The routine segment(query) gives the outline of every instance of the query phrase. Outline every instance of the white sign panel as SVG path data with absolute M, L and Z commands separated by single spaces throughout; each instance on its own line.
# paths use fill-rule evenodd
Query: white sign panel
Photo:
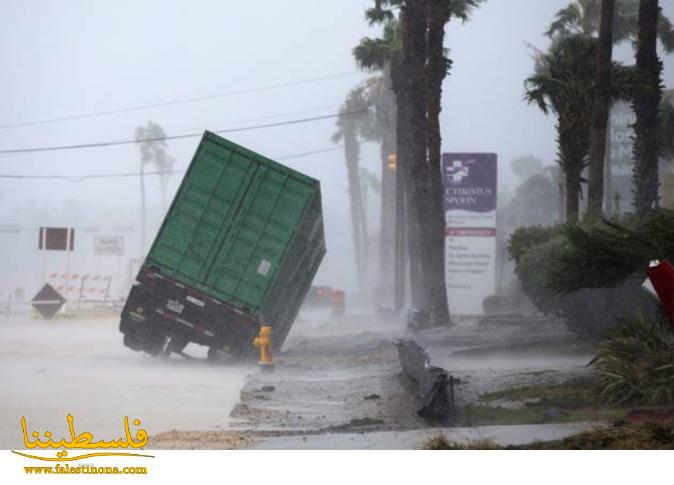
M 476 314 L 483 313 L 482 301 L 495 292 L 496 218 L 497 159 L 496 154 L 482 153 L 445 153 L 442 162 L 446 227 L 445 249 L 446 281 L 450 312 L 458 314 Z
M 116 255 L 120 256 L 123 255 L 124 247 L 124 236 L 95 236 L 95 255 Z

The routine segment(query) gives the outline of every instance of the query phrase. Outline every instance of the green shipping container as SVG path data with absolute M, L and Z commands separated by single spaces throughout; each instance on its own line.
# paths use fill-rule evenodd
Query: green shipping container
M 278 350 L 286 337 L 325 253 L 320 186 L 318 181 L 206 131 L 143 265 L 123 311 L 120 329 L 124 334 L 127 346 L 152 353 L 181 351 L 187 343 L 194 342 L 209 346 L 213 353 L 221 351 L 237 357 L 250 354 L 252 339 L 261 325 L 272 325 L 274 346 Z

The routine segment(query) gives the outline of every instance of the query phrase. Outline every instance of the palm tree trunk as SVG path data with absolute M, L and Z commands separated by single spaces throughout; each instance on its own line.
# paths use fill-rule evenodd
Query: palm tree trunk
M 564 171 L 565 179 L 566 222 L 575 222 L 579 220 L 580 205 L 579 200 L 581 193 L 581 180 L 586 158 L 588 153 L 589 137 L 589 125 L 584 118 L 589 117 L 590 113 L 583 109 L 583 104 L 567 106 L 564 112 L 559 114 L 557 130 L 558 132 L 559 162 Z
M 597 53 L 595 83 L 596 83 L 590 139 L 588 198 L 588 213 L 593 216 L 603 216 L 604 182 L 604 164 L 606 148 L 606 135 L 611 97 L 611 71 L 613 36 L 612 30 L 615 6 L 615 0 L 602 0 L 599 39 Z
M 393 154 L 395 149 L 390 135 L 383 138 L 380 148 L 382 189 L 381 194 L 380 221 L 379 260 L 379 267 L 380 283 L 382 287 L 393 280 L 393 273 L 395 254 L 395 182 L 395 171 L 389 169 L 388 159 L 389 155 Z
M 363 250 L 362 237 L 363 239 L 361 218 L 362 204 L 361 189 L 358 171 L 358 167 L 359 147 L 355 132 L 349 129 L 345 129 L 344 134 L 345 157 L 347 166 L 348 188 L 349 192 L 353 242 L 357 277 L 360 291 L 364 286 L 364 271 Z
M 571 223 L 579 221 L 579 195 L 581 191 L 581 172 L 575 169 L 567 170 L 566 177 L 566 221 Z
M 637 213 L 642 214 L 658 204 L 658 157 L 659 153 L 658 118 L 662 89 L 661 78 L 662 64 L 656 52 L 658 18 L 660 11 L 658 0 L 640 0 L 639 6 L 636 63 L 637 74 L 642 82 L 643 86 L 634 96 L 633 107 L 636 115 L 634 153 L 634 202 Z
M 409 182 L 413 172 L 411 166 L 412 160 L 410 150 L 412 144 L 408 113 L 410 101 L 408 96 L 407 79 L 408 73 L 404 70 L 402 51 L 394 51 L 391 62 L 391 80 L 396 99 L 396 155 L 397 159 L 396 170 L 396 253 L 395 300 L 396 310 L 400 310 L 404 307 L 405 299 L 405 269 L 409 269 L 410 299 L 411 307 L 419 308 L 422 304 L 421 284 L 419 278 L 420 256 L 417 250 L 418 230 L 409 222 L 414 218 L 415 208 L 410 197 Z M 401 12 L 401 22 L 405 13 Z
M 410 258 L 417 257 L 419 262 L 418 308 L 428 309 L 431 305 L 430 288 L 431 265 L 435 264 L 431 259 L 431 233 L 429 224 L 431 208 L 429 202 L 429 169 L 427 159 L 427 145 L 426 88 L 424 71 L 426 60 L 426 17 L 425 0 L 408 0 L 402 8 L 403 48 L 403 69 L 405 73 L 405 97 L 408 103 L 406 111 L 409 137 L 407 137 L 409 158 L 409 168 L 406 180 L 408 201 L 412 209 L 408 223 L 410 227 Z M 412 237 L 416 238 L 417 245 Z
M 430 214 L 428 219 L 431 252 L 430 256 L 434 263 L 430 269 L 429 278 L 433 323 L 438 325 L 447 324 L 450 320 L 445 279 L 445 214 L 443 204 L 443 190 L 441 164 L 441 138 L 439 117 L 441 109 L 442 83 L 447 73 L 447 66 L 444 51 L 444 28 L 449 19 L 448 11 L 445 7 L 445 2 L 438 0 L 428 0 L 428 10 L 427 63 L 426 72 L 427 94 L 427 139 L 428 151 Z
M 378 122 L 381 126 L 382 134 L 380 150 L 382 191 L 381 192 L 379 258 L 379 288 L 393 288 L 392 283 L 395 279 L 395 261 L 396 255 L 395 248 L 396 232 L 395 228 L 396 214 L 396 171 L 389 168 L 389 155 L 395 155 L 396 149 L 396 135 L 395 131 L 396 103 L 394 93 L 392 89 L 391 66 L 389 62 L 382 70 L 380 91 L 377 108 Z M 392 304 L 396 299 L 395 292 L 392 296 Z

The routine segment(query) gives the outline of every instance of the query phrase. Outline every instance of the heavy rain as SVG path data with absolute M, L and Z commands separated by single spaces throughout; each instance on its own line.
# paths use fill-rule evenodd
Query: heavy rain
M 62 2 L 8 0 L 0 3 L 0 53 L 4 73 L 0 95 L 0 379 L 0 449 L 26 450 L 34 430 L 69 437 L 69 414 L 77 427 L 105 440 L 118 440 L 124 417 L 142 422 L 146 449 L 371 449 L 674 449 L 674 436 L 674 76 L 674 3 L 653 0 L 370 0 L 266 2 L 168 1 Z

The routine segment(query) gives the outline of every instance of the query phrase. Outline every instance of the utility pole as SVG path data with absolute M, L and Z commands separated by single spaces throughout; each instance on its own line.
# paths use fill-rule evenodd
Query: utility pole
M 141 258 L 145 255 L 146 231 L 146 202 L 145 197 L 144 174 L 144 162 L 145 161 L 141 160 L 140 173 L 140 180 L 141 202 L 141 247 L 140 256 Z

